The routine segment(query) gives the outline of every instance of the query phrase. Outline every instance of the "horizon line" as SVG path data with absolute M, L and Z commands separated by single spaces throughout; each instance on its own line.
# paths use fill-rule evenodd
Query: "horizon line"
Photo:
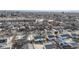
M 16 11 L 27 12 L 79 12 L 79 10 L 0 10 L 1 11 Z

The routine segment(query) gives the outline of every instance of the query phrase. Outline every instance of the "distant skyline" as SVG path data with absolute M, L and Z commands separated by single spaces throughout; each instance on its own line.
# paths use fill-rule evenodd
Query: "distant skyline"
M 1 11 L 15 11 L 26 12 L 78 12 L 79 14 L 79 10 L 0 10 Z

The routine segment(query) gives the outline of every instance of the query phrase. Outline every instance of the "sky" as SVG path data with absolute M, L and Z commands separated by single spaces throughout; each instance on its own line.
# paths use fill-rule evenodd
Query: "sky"
M 79 10 L 79 1 L 77 0 L 0 0 L 0 10 L 67 10 L 65 11 L 70 10 Z

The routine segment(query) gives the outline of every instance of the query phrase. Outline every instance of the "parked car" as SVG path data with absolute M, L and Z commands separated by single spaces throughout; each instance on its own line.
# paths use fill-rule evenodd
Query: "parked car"
M 49 41 L 55 40 L 54 39 L 54 35 L 48 35 L 47 37 Z
M 73 38 L 67 35 L 60 35 L 63 37 L 61 38 L 62 40 L 61 44 L 62 48 L 66 48 L 70 49 L 73 48 L 77 48 L 78 47 L 78 43 L 74 41 L 73 42 Z
M 56 47 L 51 43 L 53 42 L 47 42 L 49 43 L 45 43 L 43 48 L 46 49 L 54 49 Z
M 37 35 L 39 36 L 35 36 L 34 39 L 35 42 L 43 42 L 45 38 L 43 36 Z

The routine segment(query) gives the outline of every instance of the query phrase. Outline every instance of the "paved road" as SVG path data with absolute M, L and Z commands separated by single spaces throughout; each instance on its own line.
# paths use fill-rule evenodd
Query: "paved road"
M 33 49 L 34 48 L 32 43 L 28 42 L 26 38 L 23 42 L 22 50 L 23 49 Z
M 27 43 L 23 45 L 21 49 L 28 49 L 28 44 Z
M 27 42 L 25 42 L 22 47 L 22 49 L 34 49 L 33 45 L 31 43 Z

